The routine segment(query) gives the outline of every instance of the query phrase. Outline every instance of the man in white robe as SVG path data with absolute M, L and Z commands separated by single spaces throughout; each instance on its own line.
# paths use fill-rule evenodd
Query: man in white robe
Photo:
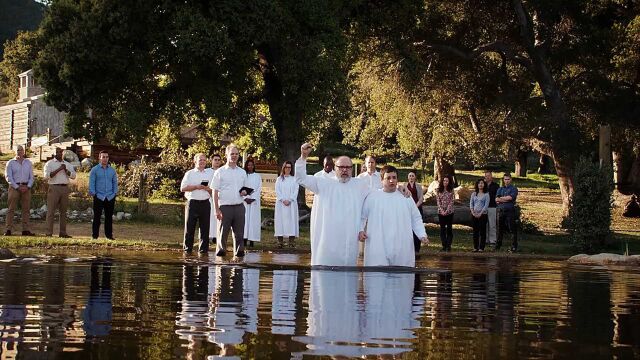
M 315 173 L 313 176 L 328 179 L 337 180 L 336 175 L 334 168 L 335 166 L 333 158 L 327 154 L 323 161 L 323 169 Z M 317 212 L 316 208 L 321 206 L 321 200 L 318 196 L 314 194 L 310 217 L 310 230 L 312 234 L 314 231 L 315 218 Z
M 306 175 L 306 160 L 312 148 L 310 144 L 306 143 L 301 146 L 301 156 L 295 163 L 295 177 L 297 182 L 317 195 L 320 200 L 315 206 L 317 212 L 312 224 L 311 239 L 311 265 L 340 266 L 353 266 L 357 265 L 358 245 L 358 235 L 363 201 L 369 192 L 368 184 L 364 181 L 352 177 L 352 162 L 350 158 L 345 156 L 338 158 L 335 164 L 337 169 L 337 180 Z
M 382 190 L 372 192 L 366 199 L 363 206 L 361 228 L 358 239 L 365 242 L 364 261 L 364 266 L 400 266 L 415 267 L 415 255 L 413 241 L 413 232 L 424 243 L 429 243 L 422 218 L 415 204 L 411 198 L 407 198 L 397 191 L 398 172 L 395 167 L 388 165 L 383 167 L 381 172 L 383 188 Z
M 374 157 L 369 155 L 365 159 L 366 172 L 361 173 L 357 177 L 366 181 L 368 185 L 370 190 L 377 190 L 382 188 L 381 175 L 376 169 L 376 161 Z

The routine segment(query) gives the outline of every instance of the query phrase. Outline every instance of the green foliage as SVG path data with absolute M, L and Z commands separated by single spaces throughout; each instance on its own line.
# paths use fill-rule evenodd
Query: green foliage
M 20 1 L 12 0 L 0 0 L 0 46 L 5 44 L 6 40 L 13 40 L 20 31 L 24 31 L 33 30 L 37 28 L 41 21 L 44 13 L 45 7 L 42 3 L 34 0 L 24 0 Z M 3 56 L 3 49 L 0 47 L 0 60 Z
M 9 103 L 17 101 L 19 88 L 19 74 L 32 68 L 36 57 L 40 47 L 40 34 L 36 31 L 23 31 L 18 33 L 16 38 L 12 40 L 8 40 L 4 45 L 4 56 L 0 64 L 0 93 L 8 98 Z
M 568 215 L 563 224 L 567 229 L 575 246 L 586 252 L 596 252 L 605 246 L 611 235 L 611 211 L 613 202 L 612 197 L 613 187 L 611 169 L 603 168 L 585 158 L 581 158 L 576 165 L 574 180 L 574 190 Z
M 165 163 L 145 163 L 147 164 L 129 165 L 128 169 L 119 179 L 120 195 L 127 197 L 137 197 L 139 193 L 140 174 L 147 173 L 147 183 L 149 194 L 153 198 L 181 199 L 180 187 L 180 183 L 186 171 L 192 167 L 187 163 L 175 163 L 171 164 Z

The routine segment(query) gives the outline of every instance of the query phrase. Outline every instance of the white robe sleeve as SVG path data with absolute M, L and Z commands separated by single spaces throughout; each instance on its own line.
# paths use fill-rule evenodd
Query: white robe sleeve
M 426 237 L 426 231 L 424 226 L 423 219 L 418 209 L 415 205 L 412 198 L 407 198 L 407 205 L 411 212 L 412 224 L 412 229 L 413 231 L 419 239 Z
M 371 207 L 370 203 L 372 197 L 367 197 L 363 203 L 361 218 L 360 231 L 365 231 L 366 226 L 369 214 L 370 207 Z
M 284 185 L 284 181 L 283 181 L 281 176 L 278 176 L 276 182 L 275 186 L 276 196 L 276 201 L 281 201 L 286 199 L 285 194 Z
M 306 168 L 306 160 L 298 159 L 295 164 L 295 177 L 296 181 L 299 185 L 303 186 L 311 191 L 316 194 L 320 193 L 319 192 L 319 188 L 318 183 L 319 178 L 309 175 L 307 175 Z

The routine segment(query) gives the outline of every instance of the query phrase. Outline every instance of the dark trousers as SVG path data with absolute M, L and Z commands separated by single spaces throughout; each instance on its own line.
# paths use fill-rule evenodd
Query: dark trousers
M 111 200 L 106 199 L 102 200 L 95 196 L 94 195 L 93 202 L 93 213 L 92 238 L 98 238 L 99 234 L 99 230 L 101 223 L 101 216 L 104 209 L 105 218 L 104 231 L 106 238 L 113 238 L 112 224 L 113 220 L 112 217 L 113 217 L 115 202 L 115 197 Z
M 236 205 L 224 205 L 220 206 L 223 218 L 218 221 L 218 238 L 216 250 L 219 254 L 220 251 L 226 251 L 226 242 L 230 231 L 233 231 L 234 254 L 237 255 L 240 251 L 244 251 L 244 237 L 245 215 L 245 208 L 243 204 L 238 204 Z
M 420 250 L 421 246 L 421 242 L 419 238 L 414 234 L 413 233 L 414 249 L 417 254 Z M 422 207 L 418 207 L 419 212 L 422 217 L 423 213 Z
M 199 253 L 207 253 L 209 248 L 209 232 L 211 209 L 211 204 L 209 200 L 188 200 L 185 206 L 185 222 L 183 246 L 183 250 L 189 252 L 193 250 L 194 236 L 197 222 L 199 226 L 200 232 Z
M 446 250 L 450 250 L 451 248 L 453 237 L 452 224 L 453 218 L 453 214 L 442 216 L 444 215 L 438 215 L 439 222 L 440 228 L 440 236 L 443 248 Z
M 488 214 L 482 214 L 479 219 L 472 215 L 473 239 L 474 249 L 479 250 L 484 250 L 486 243 L 486 239 L 487 233 L 486 229 L 488 220 Z
M 512 234 L 512 247 L 516 249 L 518 245 L 517 234 L 517 226 L 516 222 L 517 218 L 515 208 L 498 208 L 498 232 L 496 244 L 496 248 L 500 248 L 502 244 L 503 237 L 505 232 L 508 231 Z

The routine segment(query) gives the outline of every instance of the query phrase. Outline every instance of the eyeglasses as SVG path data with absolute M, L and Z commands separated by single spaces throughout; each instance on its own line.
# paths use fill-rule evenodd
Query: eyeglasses
M 290 169 L 293 167 L 289 166 L 285 166 L 286 169 Z
M 336 166 L 338 169 L 343 170 L 348 170 L 352 169 L 352 166 Z

